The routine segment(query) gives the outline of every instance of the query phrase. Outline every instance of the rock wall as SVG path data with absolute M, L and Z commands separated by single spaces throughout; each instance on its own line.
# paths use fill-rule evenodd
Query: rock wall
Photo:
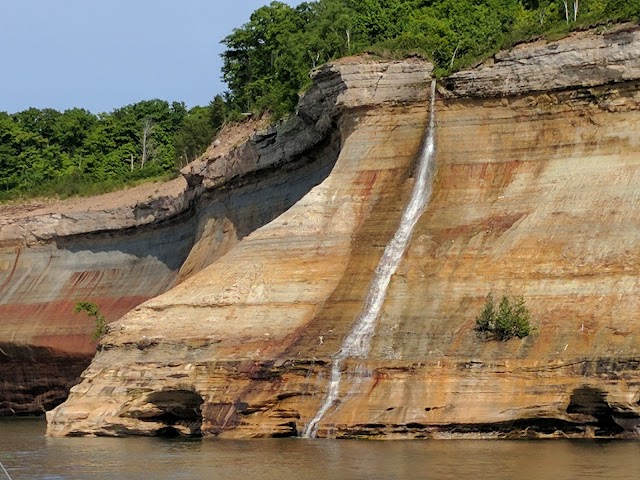
M 499 52 L 488 62 L 473 70 L 458 72 L 443 81 L 452 97 L 474 97 L 479 98 L 516 96 L 536 92 L 549 92 L 580 87 L 588 87 L 636 80 L 640 75 L 640 61 L 637 50 L 640 34 L 634 25 L 606 26 L 594 31 L 578 32 L 561 41 L 548 43 L 544 41 L 521 45 L 509 51 Z
M 73 306 L 80 300 L 95 301 L 108 321 L 113 321 L 144 301 L 156 296 L 195 274 L 227 252 L 248 234 L 286 211 L 326 177 L 333 167 L 340 149 L 342 129 L 337 125 L 343 108 L 357 108 L 360 101 L 386 102 L 399 98 L 395 89 L 402 86 L 401 72 L 414 70 L 420 81 L 425 81 L 424 67 L 410 62 L 394 66 L 371 63 L 368 77 L 374 77 L 381 85 L 352 99 L 352 87 L 363 81 L 355 64 L 342 69 L 326 68 L 318 73 L 318 80 L 299 107 L 298 114 L 286 122 L 254 133 L 241 145 L 216 150 L 183 170 L 184 178 L 158 187 L 143 198 L 130 192 L 110 194 L 110 199 L 101 198 L 61 205 L 59 210 L 42 208 L 23 213 L 15 207 L 5 208 L 0 223 L 0 341 L 14 346 L 11 362 L 26 373 L 30 368 L 29 347 L 43 347 L 39 362 L 51 350 L 51 361 L 57 365 L 72 361 L 77 367 L 55 386 L 58 402 L 66 396 L 65 390 L 88 363 L 96 348 L 91 339 L 94 323 L 83 314 L 73 314 Z M 13 402 L 0 412 L 42 412 L 45 406 L 37 396 L 18 395 L 22 405 Z M 27 374 L 12 378 L 8 372 L 6 378 L 0 376 L 1 393 L 8 398 L 31 387 L 22 383 L 22 379 L 35 377 Z M 422 94 L 411 76 L 402 92 L 409 100 Z M 385 86 L 387 70 L 396 68 L 395 83 Z
M 340 399 L 320 422 L 319 436 L 395 438 L 562 436 L 587 437 L 637 436 L 640 423 L 640 346 L 638 342 L 640 222 L 637 206 L 640 175 L 640 98 L 638 94 L 640 47 L 637 26 L 624 26 L 600 36 L 584 32 L 548 45 L 521 46 L 474 70 L 455 75 L 441 84 L 437 104 L 437 173 L 432 200 L 417 225 L 402 263 L 393 277 L 368 358 L 345 361 Z M 166 293 L 143 304 L 115 323 L 68 401 L 48 414 L 48 435 L 212 435 L 224 437 L 297 436 L 319 407 L 328 388 L 330 363 L 362 307 L 370 279 L 385 246 L 393 234 L 410 191 L 412 166 L 426 126 L 428 66 L 418 63 L 346 64 L 325 67 L 320 76 L 339 71 L 360 81 L 335 97 L 340 108 L 340 156 L 329 176 L 284 214 L 247 236 L 226 255 Z M 534 333 L 525 338 L 499 342 L 475 333 L 474 322 L 488 292 L 524 295 L 533 317 Z
M 69 353 L 50 348 L 2 342 L 0 346 L 0 384 L 2 388 L 2 395 L 0 399 L 0 415 L 23 415 L 41 413 L 58 405 L 68 394 L 69 389 L 76 381 L 82 371 L 86 368 L 88 361 L 86 355 Z
M 194 223 L 187 218 L 180 218 L 181 222 L 166 222 L 154 229 L 147 227 L 132 228 L 114 232 L 94 232 L 68 236 L 60 235 L 48 240 L 30 241 L 34 232 L 30 231 L 20 239 L 6 239 L 0 248 L 0 343 L 6 345 L 3 364 L 12 368 L 0 370 L 0 398 L 9 402 L 0 413 L 40 413 L 63 400 L 95 352 L 95 343 L 92 339 L 95 328 L 94 322 L 83 313 L 74 313 L 75 302 L 89 300 L 97 303 L 109 322 L 114 320 L 152 296 L 160 294 L 173 286 L 176 275 L 193 242 Z M 43 391 L 43 385 L 51 385 L 51 390 Z M 35 350 L 37 359 L 34 368 L 33 354 Z M 38 392 L 31 395 L 18 392 Z
M 397 213 L 389 204 L 402 205 L 410 186 L 407 180 L 423 136 L 430 65 L 418 61 L 391 63 L 347 63 L 326 67 L 317 74 L 315 87 L 306 95 L 301 105 L 319 105 L 332 99 L 342 142 L 338 159 L 329 177 L 274 221 L 253 232 L 217 262 L 181 283 L 169 292 L 144 304 L 111 326 L 111 333 L 102 341 L 101 350 L 83 378 L 96 378 L 73 388 L 79 402 L 52 413 L 52 433 L 96 433 L 101 434 L 162 433 L 169 427 L 160 420 L 168 408 L 154 402 L 161 376 L 172 383 L 161 388 L 168 395 L 184 396 L 187 391 L 210 399 L 201 407 L 212 415 L 226 417 L 230 400 L 216 400 L 216 394 L 229 380 L 214 373 L 220 368 L 232 372 L 239 363 L 242 369 L 262 369 L 258 366 L 285 353 L 307 324 L 322 312 L 322 303 L 341 285 L 345 272 L 353 268 L 354 236 L 367 237 L 372 246 L 356 253 L 366 257 L 367 270 L 361 272 L 357 287 L 368 278 L 395 225 Z M 194 422 L 189 418 L 183 423 L 172 423 L 171 428 L 192 434 Z M 216 428 L 209 419 L 196 429 L 214 433 Z M 212 382 L 208 372 L 216 375 L 222 383 Z M 118 381 L 122 375 L 141 382 Z M 110 391 L 111 401 L 104 405 L 105 393 Z M 65 424 L 71 416 L 79 422 L 74 425 Z

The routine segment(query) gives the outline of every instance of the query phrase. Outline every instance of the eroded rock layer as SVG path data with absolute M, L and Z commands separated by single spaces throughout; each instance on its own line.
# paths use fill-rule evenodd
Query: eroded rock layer
M 0 414 L 23 413 L 42 413 L 66 398 L 69 388 L 88 364 L 95 351 L 95 342 L 92 338 L 96 328 L 93 319 L 82 313 L 73 313 L 77 301 L 94 301 L 110 322 L 149 298 L 165 291 L 173 285 L 175 277 L 193 242 L 193 225 L 185 218 L 185 223 L 168 222 L 153 230 L 143 227 L 116 232 L 92 233 L 74 236 L 58 236 L 55 240 L 30 243 L 14 239 L 6 240 L 0 248 L 0 340 L 6 347 L 1 364 L 24 373 L 13 376 L 8 372 L 10 380 L 0 383 L 0 398 L 11 403 L 10 407 L 0 410 Z M 37 360 L 33 361 L 30 354 L 37 351 Z M 48 398 L 44 404 L 40 398 Z
M 432 200 L 418 223 L 398 271 L 393 275 L 368 358 L 345 360 L 339 400 L 320 422 L 319 436 L 397 438 L 540 436 L 636 436 L 640 418 L 639 274 L 640 270 L 640 100 L 636 67 L 640 52 L 636 27 L 625 27 L 601 39 L 582 33 L 548 46 L 519 46 L 507 70 L 520 81 L 516 90 L 499 90 L 501 82 L 492 79 L 484 90 L 470 90 L 469 84 L 502 75 L 504 64 L 485 65 L 447 80 L 436 103 L 438 168 Z M 48 414 L 49 435 L 215 435 L 223 437 L 297 436 L 319 408 L 327 391 L 331 358 L 338 351 L 362 307 L 373 272 L 385 246 L 393 234 L 410 191 L 412 167 L 427 123 L 426 67 L 415 63 L 380 67 L 365 63 L 359 87 L 340 91 L 337 99 L 360 99 L 342 105 L 340 155 L 330 175 L 284 214 L 247 236 L 226 254 L 170 291 L 138 307 L 114 325 L 67 402 Z M 527 338 L 500 342 L 476 333 L 474 320 L 489 292 L 524 296 L 532 315 L 534 330 Z M 565 62 L 571 63 L 565 73 L 577 79 L 545 91 L 539 86 L 544 74 L 530 75 L 532 62 L 552 76 Z M 376 85 L 395 85 L 396 96 L 376 101 Z M 613 77 L 607 64 L 626 74 Z M 378 71 L 381 82 L 370 81 Z
M 361 292 L 397 222 L 397 216 L 410 186 L 407 180 L 422 139 L 427 112 L 426 101 L 430 65 L 419 63 L 373 64 L 366 85 L 382 84 L 379 90 L 353 89 L 336 100 L 344 112 L 340 118 L 341 145 L 339 157 L 329 177 L 276 220 L 249 235 L 225 256 L 165 294 L 146 303 L 115 324 L 92 365 L 84 374 L 86 381 L 75 387 L 73 395 L 79 401 L 52 414 L 52 434 L 75 434 L 97 427 L 97 434 L 150 433 L 164 432 L 157 403 L 148 399 L 157 389 L 148 387 L 163 378 L 176 380 L 166 392 L 197 392 L 205 401 L 201 409 L 205 413 L 200 432 L 213 433 L 234 424 L 233 404 L 235 395 L 217 398 L 229 380 L 225 377 L 239 369 L 237 387 L 269 373 L 262 364 L 281 356 L 296 343 L 309 323 L 323 315 L 323 303 L 341 286 L 345 273 L 352 270 L 355 256 L 362 257 L 353 287 Z M 347 64 L 338 68 L 339 73 L 346 76 L 357 67 L 359 76 L 364 76 L 359 65 Z M 136 385 L 116 379 L 123 375 L 141 378 Z M 191 428 L 176 421 L 171 427 L 189 433 Z M 355 252 L 353 241 L 357 236 L 366 247 Z M 304 362 L 307 352 L 296 352 L 294 356 Z M 222 384 L 211 384 L 211 375 L 218 375 Z M 412 105 L 396 105 L 399 100 L 410 101 Z M 107 405 L 103 403 L 107 391 L 111 399 Z M 66 423 L 71 416 L 78 422 L 73 425 Z M 223 425 L 220 429 L 213 417 L 219 418 Z M 242 381 L 243 370 L 251 376 Z M 336 76 L 327 70 L 318 74 Z M 405 83 L 393 82 L 394 75 Z M 313 343 L 323 340 L 314 335 Z
M 41 208 L 25 213 L 14 207 L 4 208 L 0 224 L 0 341 L 21 348 L 44 347 L 53 353 L 50 360 L 57 365 L 67 355 L 82 355 L 85 367 L 96 349 L 91 337 L 95 327 L 86 315 L 72 313 L 75 303 L 82 300 L 94 301 L 109 321 L 115 320 L 136 306 L 195 274 L 222 256 L 252 231 L 286 211 L 326 177 L 335 163 L 340 148 L 342 129 L 338 127 L 342 110 L 372 103 L 419 100 L 424 97 L 423 86 L 429 71 L 421 62 L 370 63 L 364 68 L 354 63 L 338 68 L 326 67 L 318 73 L 316 83 L 299 106 L 298 114 L 285 123 L 252 133 L 245 143 L 210 150 L 207 156 L 183 170 L 184 179 L 160 186 L 141 199 L 127 192 L 72 205 L 62 204 L 60 213 Z M 59 402 L 66 394 L 64 387 L 74 381 L 73 377 L 64 379 L 55 389 Z M 1 396 L 13 396 L 16 388 L 29 390 L 29 386 L 7 383 Z M 376 174 L 360 182 L 374 183 Z M 27 405 L 38 403 L 22 395 Z M 249 269 L 241 275 L 254 275 Z M 43 411 L 38 405 L 34 412 Z M 17 364 L 19 357 L 10 360 Z
M 69 390 L 86 366 L 88 361 L 86 355 L 78 354 L 71 354 L 51 348 L 19 345 L 12 343 L 0 343 L 0 384 L 2 388 L 2 395 L 0 399 L 0 415 L 26 415 L 41 414 L 59 404 L 68 394 Z

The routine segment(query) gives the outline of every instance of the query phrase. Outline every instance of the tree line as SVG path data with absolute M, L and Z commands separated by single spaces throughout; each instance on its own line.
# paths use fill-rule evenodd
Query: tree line
M 417 53 L 434 62 L 436 76 L 443 76 L 486 58 L 502 48 L 545 35 L 560 35 L 573 29 L 608 22 L 640 18 L 640 0 L 318 0 L 302 3 L 295 7 L 276 1 L 255 11 L 249 21 L 224 39 L 223 77 L 229 88 L 227 99 L 231 107 L 239 110 L 258 112 L 269 110 L 279 117 L 294 110 L 300 92 L 309 84 L 309 70 L 332 59 L 365 52 L 394 57 Z
M 573 29 L 596 25 L 606 29 L 607 22 L 640 19 L 640 0 L 317 0 L 302 3 L 295 7 L 275 1 L 254 11 L 249 20 L 221 41 L 224 45 L 222 75 L 229 89 L 207 106 L 187 109 L 183 103 L 158 100 L 141 101 L 98 116 L 79 108 L 61 112 L 51 109 L 30 109 L 12 114 L 0 112 L 0 199 L 33 194 L 71 195 L 97 193 L 143 179 L 169 174 L 201 153 L 224 122 L 241 118 L 243 113 L 271 113 L 276 119 L 293 112 L 300 94 L 310 83 L 309 71 L 333 59 L 365 52 L 389 58 L 418 54 L 434 62 L 436 76 L 444 76 L 488 57 L 498 50 L 529 39 L 562 35 Z
M 109 113 L 95 114 L 80 108 L 73 108 L 62 112 L 48 108 L 42 109 L 32 108 L 13 114 L 0 111 L 0 199 L 8 199 L 30 194 L 67 196 L 71 195 L 100 193 L 140 180 L 168 175 L 201 154 L 225 121 L 226 104 L 219 95 L 207 106 L 188 109 L 182 101 L 169 103 L 158 99 L 143 101 L 116 109 Z

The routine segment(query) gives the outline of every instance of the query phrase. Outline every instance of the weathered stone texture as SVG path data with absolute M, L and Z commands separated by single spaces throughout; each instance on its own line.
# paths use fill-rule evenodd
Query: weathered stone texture
M 0 341 L 22 347 L 45 347 L 55 352 L 52 362 L 69 355 L 82 355 L 86 366 L 96 346 L 91 339 L 94 323 L 83 314 L 73 314 L 74 304 L 81 299 L 95 301 L 108 321 L 115 320 L 137 305 L 196 273 L 225 254 L 253 230 L 268 223 L 297 202 L 330 173 L 340 149 L 342 129 L 338 127 L 343 109 L 358 105 L 424 98 L 423 84 L 428 79 L 429 69 L 422 62 L 370 63 L 368 76 L 354 73 L 358 63 L 347 63 L 342 66 L 326 66 L 318 72 L 317 79 L 295 117 L 271 128 L 253 133 L 246 143 L 227 149 L 221 154 L 207 156 L 182 171 L 187 181 L 179 180 L 153 188 L 142 198 L 130 192 L 112 194 L 85 202 L 62 203 L 59 211 L 36 206 L 29 212 L 16 207 L 3 207 L 0 223 Z M 346 88 L 359 81 L 361 96 Z M 370 94 L 366 88 L 379 84 Z M 63 385 L 74 380 L 67 377 Z
M 203 406 L 203 410 L 228 415 L 228 401 L 214 398 L 221 385 L 211 385 L 209 378 L 218 369 L 211 360 L 238 361 L 240 369 L 260 370 L 263 360 L 277 358 L 300 335 L 296 332 L 317 317 L 324 301 L 339 286 L 345 271 L 351 268 L 352 238 L 367 231 L 379 238 L 368 259 L 369 267 L 360 275 L 365 283 L 397 221 L 398 208 L 406 197 L 406 180 L 421 142 L 427 112 L 425 105 L 430 66 L 421 63 L 422 69 L 414 68 L 408 99 L 417 104 L 410 106 L 395 105 L 401 91 L 394 86 L 394 95 L 378 97 L 363 89 L 363 95 L 374 100 L 350 101 L 359 106 L 381 101 L 381 105 L 369 104 L 369 108 L 343 113 L 340 119 L 340 135 L 343 139 L 338 160 L 328 178 L 277 219 L 249 235 L 230 252 L 214 264 L 189 278 L 166 294 L 147 302 L 111 326 L 111 334 L 102 342 L 102 350 L 84 377 L 97 379 L 75 387 L 74 394 L 84 406 L 63 407 L 52 415 L 51 434 L 70 433 L 64 423 L 69 416 L 86 418 L 70 428 L 75 432 L 95 426 L 97 416 L 107 420 L 95 433 L 118 434 L 124 432 L 156 432 L 165 427 L 156 422 L 142 423 L 127 413 L 131 405 L 147 404 L 148 382 L 155 375 L 176 379 L 173 390 L 195 391 L 212 399 Z M 145 378 L 136 387 L 115 379 L 119 386 L 111 390 L 109 404 L 100 406 L 104 392 L 103 375 Z M 403 76 L 403 83 L 408 84 L 404 70 L 377 65 L 376 81 L 388 71 Z M 142 371 L 130 365 L 125 373 L 118 368 L 132 361 L 142 352 L 146 360 Z M 329 67 L 318 74 L 333 79 L 339 67 Z M 202 426 L 204 431 L 217 431 L 216 423 L 205 419 Z M 131 388 L 143 393 L 131 404 Z M 188 358 L 190 374 L 182 374 L 183 362 Z M 170 356 L 178 370 L 165 363 L 166 355 Z M 337 103 L 340 109 L 349 108 L 344 104 Z M 390 197 L 392 208 L 386 208 Z
M 599 31 L 579 32 L 557 42 L 530 44 L 524 44 L 508 51 L 500 52 L 491 60 L 475 69 L 455 73 L 443 81 L 451 97 L 488 97 L 517 96 L 534 92 L 545 92 L 582 87 L 591 87 L 640 79 L 640 32 L 636 25 L 627 24 L 622 26 L 604 27 Z
M 332 407 L 320 424 L 319 436 L 396 438 L 542 436 L 635 436 L 640 422 L 640 345 L 638 341 L 640 250 L 640 98 L 636 76 L 637 28 L 628 27 L 607 37 L 583 33 L 545 47 L 534 45 L 499 55 L 494 65 L 459 74 L 445 84 L 437 103 L 437 172 L 433 198 L 418 223 L 402 263 L 392 280 L 368 358 L 346 360 L 339 404 Z M 340 154 L 331 174 L 285 213 L 243 239 L 225 255 L 168 292 L 141 305 L 115 324 L 67 402 L 48 414 L 49 435 L 203 434 L 225 437 L 288 436 L 299 434 L 318 409 L 326 392 L 331 361 L 361 309 L 373 271 L 395 229 L 411 189 L 412 165 L 426 126 L 428 66 L 418 62 L 355 66 L 349 62 L 321 69 L 318 86 L 301 102 L 300 112 L 320 125 L 325 111 L 339 127 Z M 497 342 L 477 335 L 474 320 L 490 290 L 526 297 L 536 330 L 528 338 Z M 513 91 L 498 80 L 509 74 L 520 83 Z M 543 87 L 540 78 L 552 79 L 558 73 L 560 81 Z M 625 74 L 611 77 L 611 65 Z M 175 405 L 190 405 L 197 416 Z M 221 178 L 214 168 L 209 178 Z

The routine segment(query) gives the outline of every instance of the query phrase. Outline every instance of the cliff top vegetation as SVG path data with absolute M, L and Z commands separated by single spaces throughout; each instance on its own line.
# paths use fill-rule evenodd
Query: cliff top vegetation
M 488 57 L 500 49 L 543 36 L 560 36 L 574 29 L 640 18 L 640 0 L 315 0 L 293 7 L 278 1 L 257 9 L 248 21 L 221 41 L 225 46 L 222 75 L 228 86 L 228 91 L 215 97 L 209 106 L 187 109 L 183 103 L 152 100 L 125 106 L 110 113 L 95 115 L 81 108 L 60 112 L 50 109 L 31 109 L 11 114 L 0 111 L 0 201 L 28 196 L 61 196 L 97 194 L 148 179 L 176 174 L 178 168 L 200 155 L 226 121 L 238 119 L 245 112 L 258 113 L 269 112 L 277 119 L 293 111 L 301 93 L 310 82 L 309 71 L 331 60 L 365 52 L 392 58 L 416 54 L 434 62 L 436 76 L 444 76 Z
M 229 88 L 226 98 L 230 107 L 238 110 L 258 112 L 269 110 L 279 117 L 294 110 L 300 92 L 310 82 L 309 71 L 321 64 L 345 56 L 368 52 L 391 58 L 417 54 L 433 62 L 436 76 L 445 76 L 489 57 L 499 50 L 526 41 L 545 36 L 557 37 L 575 29 L 617 21 L 640 19 L 640 0 L 328 0 L 317 0 L 292 7 L 276 1 L 255 11 L 249 21 L 223 40 L 227 50 L 223 53 L 223 77 Z
M 93 195 L 134 184 L 145 179 L 165 178 L 175 173 L 178 167 L 191 161 L 201 154 L 211 141 L 214 134 L 223 126 L 226 109 L 224 101 L 219 95 L 209 106 L 187 109 L 182 102 L 169 103 L 158 99 L 138 102 L 106 113 L 96 115 L 83 109 L 75 108 L 60 112 L 56 110 L 31 108 L 14 114 L 0 112 L 0 201 L 33 196 L 52 196 Z

